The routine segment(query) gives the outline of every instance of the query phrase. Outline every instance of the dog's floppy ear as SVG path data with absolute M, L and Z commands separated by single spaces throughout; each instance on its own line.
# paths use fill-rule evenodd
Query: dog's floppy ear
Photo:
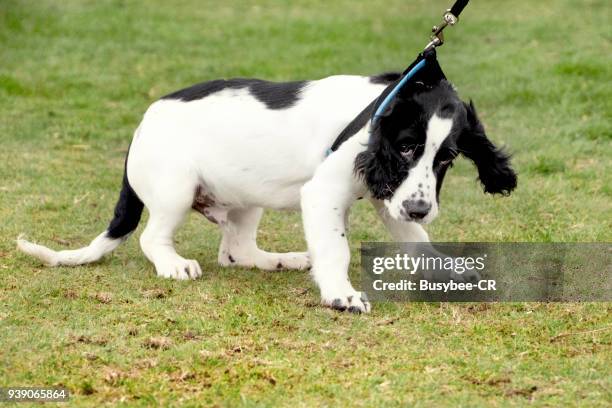
M 398 161 L 393 159 L 393 151 L 389 141 L 382 136 L 379 128 L 373 132 L 368 149 L 358 154 L 355 160 L 355 171 L 357 175 L 363 179 L 373 197 L 377 199 L 385 199 L 390 197 L 393 192 L 394 177 L 393 176 L 396 171 L 393 166 Z
M 486 193 L 508 195 L 517 187 L 517 177 L 510 163 L 510 155 L 503 150 L 496 147 L 486 136 L 483 125 L 478 118 L 475 108 L 471 100 L 469 104 L 463 103 L 467 112 L 467 125 L 459 137 L 457 143 L 460 152 L 472 161 L 477 167 L 479 178 Z
M 392 196 L 395 189 L 401 183 L 402 175 L 406 170 L 402 167 L 404 162 L 398 158 L 398 152 L 394 149 L 390 140 L 382 135 L 386 132 L 394 132 L 397 125 L 391 114 L 397 107 L 397 103 L 395 100 L 386 111 L 382 114 L 380 119 L 372 131 L 368 146 L 366 150 L 358 154 L 355 160 L 355 173 L 363 179 L 373 197 L 377 199 L 386 199 Z

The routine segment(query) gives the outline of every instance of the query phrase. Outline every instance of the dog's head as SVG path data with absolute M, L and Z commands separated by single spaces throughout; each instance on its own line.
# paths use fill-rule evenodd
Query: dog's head
M 417 82 L 407 84 L 382 115 L 373 129 L 367 149 L 356 157 L 355 170 L 363 179 L 374 198 L 383 200 L 391 216 L 398 220 L 429 223 L 437 216 L 439 207 L 439 194 L 446 172 L 458 155 L 462 154 L 475 164 L 481 182 L 486 193 L 508 195 L 517 185 L 516 175 L 510 165 L 509 155 L 494 145 L 487 137 L 473 105 L 462 102 L 450 83 L 444 79 L 432 86 Z

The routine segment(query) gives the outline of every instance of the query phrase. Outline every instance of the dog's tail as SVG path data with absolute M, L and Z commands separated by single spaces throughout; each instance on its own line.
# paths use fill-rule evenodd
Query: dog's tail
M 122 187 L 119 198 L 114 211 L 114 217 L 106 230 L 95 238 L 89 245 L 80 249 L 56 251 L 44 246 L 26 241 L 22 236 L 17 238 L 17 247 L 25 253 L 39 259 L 49 266 L 70 265 L 80 265 L 97 261 L 120 245 L 138 226 L 144 206 L 130 185 L 127 176 L 127 157 L 124 171 Z

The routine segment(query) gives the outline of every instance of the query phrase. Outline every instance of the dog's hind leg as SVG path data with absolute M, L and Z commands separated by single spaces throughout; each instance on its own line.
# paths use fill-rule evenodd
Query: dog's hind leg
M 219 252 L 218 260 L 221 265 L 226 266 L 233 265 L 249 267 L 254 267 L 265 270 L 294 269 L 305 269 L 311 267 L 307 252 L 274 253 L 264 251 L 258 248 L 256 243 L 257 229 L 263 212 L 262 208 L 255 207 L 244 209 L 233 209 L 228 212 L 226 223 L 220 224 L 223 234 Z
M 141 247 L 146 256 L 155 266 L 158 276 L 177 279 L 194 279 L 200 277 L 202 273 L 201 269 L 197 261 L 186 259 L 177 254 L 174 247 L 173 238 L 176 229 L 180 226 L 191 207 L 193 192 L 185 191 L 183 195 L 175 189 L 174 194 L 160 194 L 154 206 L 149 207 L 149 220 L 140 238 Z

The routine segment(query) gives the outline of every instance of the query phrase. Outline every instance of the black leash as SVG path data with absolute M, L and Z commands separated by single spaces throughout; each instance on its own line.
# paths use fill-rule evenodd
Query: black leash
M 432 28 L 432 32 L 431 41 L 427 45 L 424 50 L 425 51 L 435 48 L 435 47 L 443 45 L 444 41 L 443 31 L 448 25 L 452 26 L 456 24 L 459 20 L 459 16 L 463 10 L 468 4 L 469 0 L 457 0 L 450 9 L 445 12 L 443 16 L 443 20 L 441 24 Z
M 458 18 L 460 14 L 467 5 L 469 1 L 470 0 L 459 0 L 454 3 L 454 4 L 449 11 L 452 14 L 457 18 Z

